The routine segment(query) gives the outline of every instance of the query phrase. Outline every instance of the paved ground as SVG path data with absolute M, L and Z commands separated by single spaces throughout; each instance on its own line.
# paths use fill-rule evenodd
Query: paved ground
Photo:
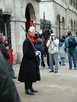
M 59 73 L 52 73 L 48 72 L 48 70 L 47 68 L 43 69 L 42 67 L 40 71 L 41 75 L 41 81 L 34 84 L 34 88 L 38 90 L 39 92 L 33 96 L 29 96 L 25 94 L 24 88 L 24 84 L 19 82 L 16 80 L 15 79 L 16 86 L 18 90 L 21 100 L 21 102 L 77 102 L 77 71 L 74 70 L 70 71 L 66 68 L 68 68 L 68 65 L 64 66 L 66 67 L 60 67 L 59 69 Z M 19 65 L 15 65 L 14 67 L 16 75 L 18 75 Z

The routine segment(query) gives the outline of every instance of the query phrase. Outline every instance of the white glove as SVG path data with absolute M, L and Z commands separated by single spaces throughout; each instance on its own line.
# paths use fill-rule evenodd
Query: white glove
M 35 54 L 36 56 L 41 54 L 41 52 L 40 51 L 36 51 Z

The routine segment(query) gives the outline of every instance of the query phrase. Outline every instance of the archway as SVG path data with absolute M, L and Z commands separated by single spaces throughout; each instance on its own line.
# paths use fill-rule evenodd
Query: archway
M 28 3 L 26 9 L 25 15 L 26 19 L 26 25 L 25 23 L 26 29 L 26 31 L 27 33 L 30 26 L 33 22 L 34 20 L 35 22 L 35 12 L 32 4 L 30 3 Z

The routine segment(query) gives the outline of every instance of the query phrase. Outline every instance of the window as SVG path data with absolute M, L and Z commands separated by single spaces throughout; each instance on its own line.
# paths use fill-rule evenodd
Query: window
M 71 30 L 73 30 L 73 20 L 71 18 Z
M 65 28 L 65 19 L 66 18 L 62 17 L 62 21 L 63 31 Z
M 74 32 L 76 29 L 76 23 L 74 19 Z

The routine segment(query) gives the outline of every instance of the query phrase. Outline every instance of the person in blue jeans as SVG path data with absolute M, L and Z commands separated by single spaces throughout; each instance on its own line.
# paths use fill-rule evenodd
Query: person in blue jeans
M 77 66 L 76 63 L 76 53 L 73 51 L 72 51 L 68 53 L 69 65 L 69 69 L 72 69 L 72 60 L 74 65 L 74 69 L 75 71 Z
M 74 69 L 75 71 L 77 66 L 76 63 L 76 55 L 75 46 L 73 47 L 74 46 L 70 47 L 69 46 L 69 41 L 71 38 L 75 39 L 75 37 L 71 35 L 73 34 L 70 32 L 68 32 L 68 35 L 65 40 L 65 49 L 67 49 L 68 55 L 69 67 L 69 69 L 72 69 L 72 62 L 74 65 Z M 74 42 L 74 41 L 73 40 L 73 42 Z

